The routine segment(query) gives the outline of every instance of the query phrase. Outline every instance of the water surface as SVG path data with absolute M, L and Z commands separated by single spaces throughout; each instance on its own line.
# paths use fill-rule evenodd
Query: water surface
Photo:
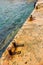
M 33 4 L 34 6 L 34 2 L 29 3 L 27 0 L 0 0 L 0 57 L 5 50 L 8 45 L 12 40 L 17 33 L 18 31 L 21 27 L 30 14 L 34 8 Z

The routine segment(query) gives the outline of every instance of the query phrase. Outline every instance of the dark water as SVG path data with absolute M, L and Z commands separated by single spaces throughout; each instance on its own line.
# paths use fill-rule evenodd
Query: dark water
M 8 0 L 0 0 L 0 57 L 5 50 L 8 45 L 12 40 L 17 33 L 18 31 L 21 27 L 30 14 L 34 8 L 33 4 L 34 6 L 34 3 L 32 2 L 30 3 L 25 0 L 21 0 L 23 1 L 19 0 L 20 1 L 17 0 L 14 1 L 10 0 L 6 1 Z

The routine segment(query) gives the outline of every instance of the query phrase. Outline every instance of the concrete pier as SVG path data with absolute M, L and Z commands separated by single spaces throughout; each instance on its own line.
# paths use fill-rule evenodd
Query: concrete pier
M 0 65 L 43 65 L 43 0 L 38 0 L 37 4 L 35 5 L 39 8 L 37 10 L 35 6 L 35 8 L 28 19 L 26 21 L 18 32 L 16 36 L 15 36 L 13 40 L 9 45 L 3 54 L 0 60 Z M 21 53 L 20 54 L 10 55 L 9 54 L 8 50 L 10 47 L 12 51 L 13 50 L 12 52 L 16 52 L 21 51 Z M 22 47 L 17 47 L 15 51 L 15 49 L 12 43 L 14 42 L 19 45 L 20 44 L 24 44 L 24 46 Z

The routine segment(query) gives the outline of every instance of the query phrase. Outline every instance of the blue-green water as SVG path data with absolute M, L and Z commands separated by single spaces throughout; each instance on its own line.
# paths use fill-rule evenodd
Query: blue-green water
M 18 31 L 21 27 L 30 14 L 34 8 L 34 3 L 32 2 L 30 3 L 25 0 L 22 1 L 18 0 L 20 1 L 15 0 L 17 1 L 14 1 L 10 0 L 12 1 L 8 0 L 9 1 L 5 0 L 0 0 L 0 57 L 5 50 L 8 45 L 12 40 L 17 33 Z

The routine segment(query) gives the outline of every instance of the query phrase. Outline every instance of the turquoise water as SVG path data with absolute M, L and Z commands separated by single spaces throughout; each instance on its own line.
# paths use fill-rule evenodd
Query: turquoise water
M 5 0 L 0 0 L 0 57 L 5 50 L 8 45 L 12 40 L 17 33 L 18 31 L 21 27 L 30 14 L 34 8 L 34 3 L 32 2 L 30 3 L 25 0 L 20 1 L 20 0 L 19 1 L 15 0 L 17 1 L 14 1 L 10 0 L 12 1 L 8 0 L 9 1 Z

